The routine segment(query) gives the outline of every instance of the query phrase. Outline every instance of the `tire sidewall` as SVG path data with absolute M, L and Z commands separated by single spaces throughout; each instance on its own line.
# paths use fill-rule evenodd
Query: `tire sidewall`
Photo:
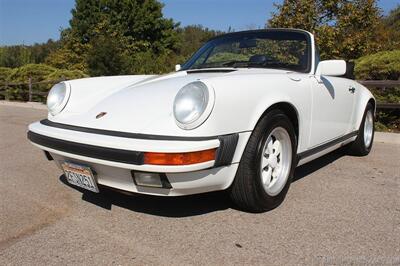
M 291 183 L 294 172 L 296 162 L 297 140 L 294 130 L 293 126 L 288 117 L 284 114 L 278 110 L 270 113 L 266 115 L 265 119 L 262 120 L 260 126 L 262 126 L 264 133 L 260 136 L 258 136 L 258 142 L 257 149 L 253 163 L 252 167 L 256 185 L 256 189 L 257 197 L 259 201 L 264 207 L 269 209 L 277 207 L 284 199 Z M 265 190 L 262 181 L 260 170 L 259 172 L 261 161 L 261 156 L 263 156 L 263 148 L 268 137 L 271 132 L 277 127 L 281 127 L 286 130 L 290 138 L 292 149 L 292 159 L 288 178 L 285 185 L 279 194 L 272 196 L 268 195 Z
M 375 126 L 375 115 L 373 106 L 369 103 L 368 103 L 365 110 L 360 128 L 360 132 L 359 137 L 360 137 L 360 141 L 362 145 L 364 152 L 368 154 L 371 151 L 373 144 L 375 132 L 374 128 Z M 373 126 L 372 135 L 370 144 L 368 147 L 365 145 L 364 138 L 364 133 L 365 135 L 364 128 L 366 118 L 368 111 L 370 111 L 372 112 L 373 120 Z

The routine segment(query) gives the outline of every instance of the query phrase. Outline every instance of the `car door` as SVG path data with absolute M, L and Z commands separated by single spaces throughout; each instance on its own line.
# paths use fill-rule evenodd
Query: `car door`
M 311 133 L 310 131 L 309 147 L 313 147 L 347 134 L 351 128 L 351 122 L 353 114 L 355 94 L 355 87 L 352 86 L 351 80 L 339 77 L 321 76 L 319 79 L 315 76 L 311 76 L 312 104 Z

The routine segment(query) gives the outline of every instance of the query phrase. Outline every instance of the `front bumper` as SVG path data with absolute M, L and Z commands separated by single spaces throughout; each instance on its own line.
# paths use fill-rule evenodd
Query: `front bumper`
M 197 138 L 155 139 L 153 135 L 150 139 L 125 136 L 113 136 L 116 134 L 97 134 L 96 130 L 87 132 L 81 128 L 75 128 L 66 125 L 66 128 L 46 124 L 41 121 L 29 125 L 28 138 L 33 144 L 50 153 L 58 165 L 66 161 L 80 163 L 89 166 L 95 170 L 97 182 L 103 185 L 127 191 L 149 194 L 174 196 L 192 194 L 224 189 L 230 186 L 234 178 L 241 155 L 250 132 L 213 137 Z M 217 148 L 216 160 L 196 164 L 175 166 L 155 165 L 148 165 L 143 163 L 143 152 L 161 152 L 168 153 L 200 151 Z M 139 171 L 165 173 L 172 187 L 171 189 L 155 188 L 135 186 L 131 174 L 132 170 Z

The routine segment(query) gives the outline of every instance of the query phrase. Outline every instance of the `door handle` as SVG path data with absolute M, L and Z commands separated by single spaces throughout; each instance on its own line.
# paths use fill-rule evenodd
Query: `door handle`
M 350 86 L 348 90 L 350 91 L 348 92 L 352 92 L 350 93 L 354 94 L 356 89 L 354 88 L 356 87 Z

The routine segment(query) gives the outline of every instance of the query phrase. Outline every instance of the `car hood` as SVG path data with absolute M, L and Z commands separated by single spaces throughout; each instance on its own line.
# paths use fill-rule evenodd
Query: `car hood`
M 174 136 L 191 135 L 190 131 L 180 129 L 176 124 L 173 115 L 173 105 L 174 99 L 177 93 L 182 87 L 191 82 L 198 80 L 211 80 L 215 78 L 226 76 L 270 74 L 285 74 L 289 72 L 278 70 L 256 69 L 217 69 L 219 70 L 195 71 L 182 71 L 160 76 L 150 76 L 144 77 L 139 81 L 135 80 L 132 84 L 125 85 L 123 88 L 119 88 L 105 98 L 101 99 L 94 103 L 90 101 L 90 96 L 81 104 L 89 103 L 93 104 L 89 109 L 76 107 L 68 113 L 58 115 L 49 119 L 56 122 L 78 126 L 127 132 L 160 135 L 170 135 Z M 101 113 L 106 114 L 101 117 L 97 116 Z M 219 89 L 214 87 L 214 91 Z

